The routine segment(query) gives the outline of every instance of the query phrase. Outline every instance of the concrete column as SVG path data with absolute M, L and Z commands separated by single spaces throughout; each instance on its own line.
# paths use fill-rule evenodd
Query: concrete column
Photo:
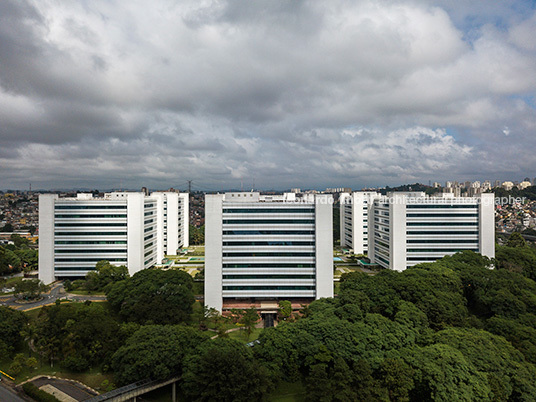
M 204 304 L 217 310 L 221 313 L 223 305 L 222 294 L 222 260 L 223 202 L 224 195 L 206 195 L 205 200 L 205 289 Z
M 332 227 L 333 217 L 333 200 L 331 195 L 316 195 L 315 200 L 315 231 L 316 271 L 316 299 L 327 297 L 333 297 L 333 231 Z
M 480 195 L 479 214 L 479 250 L 482 255 L 491 258 L 495 258 L 495 220 L 494 216 L 495 204 L 495 197 L 494 193 L 485 193 Z
M 173 382 L 172 385 L 172 402 L 177 402 L 176 393 L 176 382 Z
M 390 223 L 389 227 L 390 247 L 390 269 L 397 271 L 403 271 L 407 268 L 406 253 L 406 203 L 407 199 L 405 195 L 398 195 L 394 194 L 392 197 L 392 201 L 389 206 L 390 210 L 390 214 L 389 219 Z
M 54 215 L 55 205 L 55 201 L 58 197 L 53 194 L 41 194 L 39 197 L 39 250 L 38 273 L 39 280 L 47 284 L 53 283 L 55 278 L 54 265 L 54 232 L 55 220 Z

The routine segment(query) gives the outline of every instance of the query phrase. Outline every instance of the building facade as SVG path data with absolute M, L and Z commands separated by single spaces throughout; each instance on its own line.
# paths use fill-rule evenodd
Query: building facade
M 220 311 L 228 309 L 237 304 L 261 307 L 262 303 L 273 304 L 278 300 L 302 301 L 306 302 L 323 297 L 333 297 L 333 250 L 332 227 L 332 195 L 309 194 L 299 197 L 294 193 L 270 196 L 261 195 L 257 192 L 205 195 L 205 304 Z
M 368 254 L 368 218 L 369 210 L 373 201 L 381 196 L 376 192 L 354 192 L 352 193 L 341 193 L 340 198 L 340 244 L 342 248 L 346 247 L 352 249 L 354 254 Z
M 126 265 L 130 275 L 144 269 L 161 263 L 165 254 L 176 254 L 177 248 L 184 246 L 180 242 L 188 239 L 187 226 L 180 226 L 180 222 L 187 220 L 188 212 L 187 195 L 181 204 L 177 193 L 154 193 L 150 196 L 134 192 L 112 192 L 98 198 L 88 194 L 78 194 L 76 198 L 61 198 L 54 194 L 42 194 L 39 198 L 39 279 L 46 283 L 50 283 L 60 278 L 82 277 L 95 268 L 97 261 L 107 260 L 114 265 Z
M 374 200 L 369 215 L 369 259 L 382 267 L 400 271 L 419 263 L 430 262 L 463 250 L 470 250 L 491 258 L 495 255 L 494 193 L 481 194 L 476 197 L 454 197 L 450 194 L 445 194 L 441 197 L 429 197 L 422 193 L 392 193 Z

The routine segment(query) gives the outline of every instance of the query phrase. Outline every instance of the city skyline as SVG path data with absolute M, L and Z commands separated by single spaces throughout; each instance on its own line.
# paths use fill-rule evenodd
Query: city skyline
M 469 180 L 519 180 L 536 172 L 533 150 L 536 145 L 536 76 L 536 16 L 534 3 L 524 1 L 455 3 L 445 1 L 337 2 L 155 2 L 149 7 L 143 2 L 99 1 L 88 3 L 41 2 L 8 0 L 0 4 L 0 163 L 3 189 L 27 189 L 30 182 L 35 189 L 80 188 L 169 188 L 171 183 L 193 179 L 202 191 L 241 188 L 283 189 L 298 186 L 305 188 L 391 186 L 433 180 L 443 182 L 457 176 Z

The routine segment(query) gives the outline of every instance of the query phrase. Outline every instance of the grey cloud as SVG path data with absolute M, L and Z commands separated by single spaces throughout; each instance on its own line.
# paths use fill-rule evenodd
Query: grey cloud
M 58 183 L 102 185 L 114 183 L 164 183 L 194 178 L 209 187 L 231 186 L 246 179 L 266 187 L 395 184 L 408 180 L 442 179 L 456 174 L 504 176 L 536 169 L 530 150 L 536 145 L 534 104 L 529 101 L 536 91 L 536 54 L 528 39 L 536 35 L 536 14 L 518 2 L 519 8 L 494 4 L 473 26 L 469 22 L 484 6 L 465 5 L 456 10 L 446 2 L 395 1 L 379 2 L 192 1 L 174 2 L 162 0 L 147 8 L 144 2 L 98 1 L 89 3 L 7 2 L 0 3 L 0 162 L 7 186 L 32 180 L 51 187 Z M 505 138 L 501 128 L 508 125 L 512 134 Z M 447 129 L 457 133 L 455 137 L 446 134 Z

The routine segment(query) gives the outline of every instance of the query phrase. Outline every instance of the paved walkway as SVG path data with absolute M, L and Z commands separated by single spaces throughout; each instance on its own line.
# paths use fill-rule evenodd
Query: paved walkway
M 66 380 L 44 376 L 31 381 L 35 385 L 39 388 L 55 396 L 63 402 L 72 402 L 88 400 L 97 395 L 98 394 L 76 382 L 67 380 Z

